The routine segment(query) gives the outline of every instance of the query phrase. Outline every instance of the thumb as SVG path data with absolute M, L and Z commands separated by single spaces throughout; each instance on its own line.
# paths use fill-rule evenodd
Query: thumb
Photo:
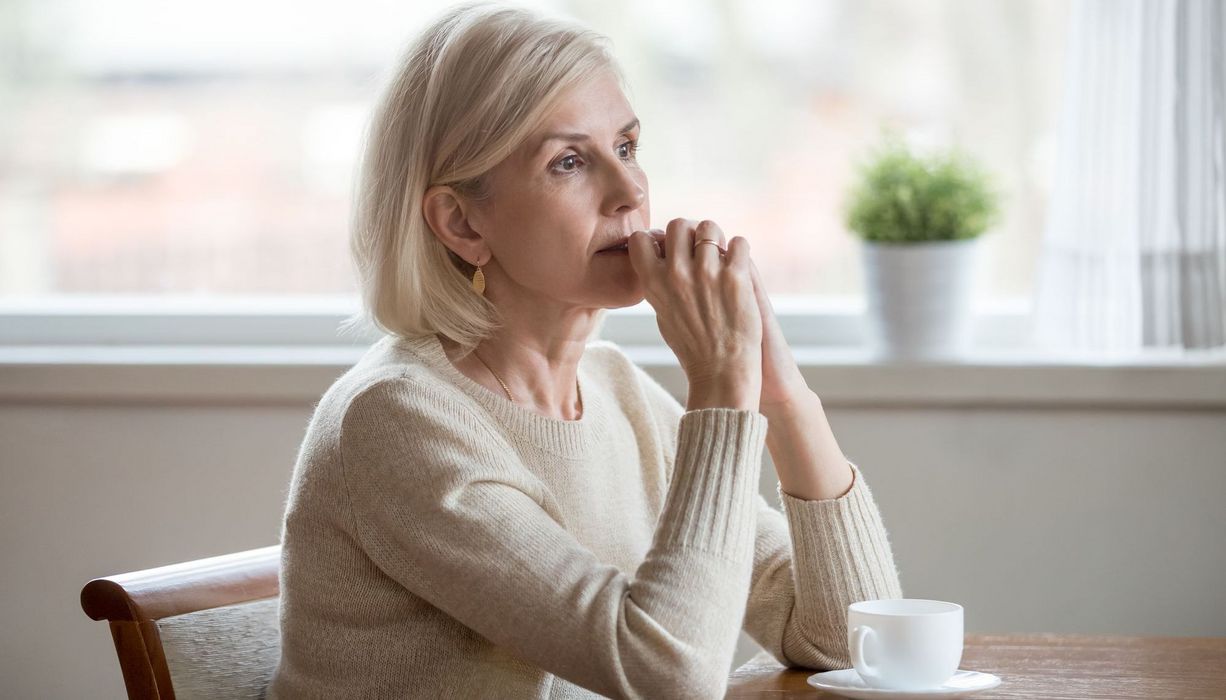
M 755 265 L 751 258 L 751 275 L 756 296 L 758 300 L 760 313 L 763 325 L 763 341 L 765 346 L 772 338 L 783 340 L 783 332 L 777 316 L 774 312 L 769 293 L 762 281 Z
M 768 295 L 762 282 L 756 266 L 751 257 L 750 262 L 750 269 L 754 292 L 759 308 L 761 316 L 764 321 L 770 317 L 771 313 L 771 309 Z

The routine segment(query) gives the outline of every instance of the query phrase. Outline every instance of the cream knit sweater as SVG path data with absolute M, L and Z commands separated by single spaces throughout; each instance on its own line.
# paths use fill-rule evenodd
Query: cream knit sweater
M 407 339 L 385 336 L 326 392 L 316 407 L 294 468 L 281 536 L 281 659 L 268 692 L 270 698 L 392 697 L 396 698 L 722 698 L 741 628 L 783 664 L 814 669 L 847 668 L 846 607 L 851 601 L 902 596 L 886 531 L 863 475 L 853 463 L 853 488 L 841 498 L 808 502 L 775 489 L 784 512 L 773 508 L 757 490 L 768 419 L 757 411 L 717 407 L 688 411 L 609 340 L 591 341 L 578 367 L 584 410 L 579 421 L 557 420 L 510 402 L 460 373 L 448 359 L 436 335 Z

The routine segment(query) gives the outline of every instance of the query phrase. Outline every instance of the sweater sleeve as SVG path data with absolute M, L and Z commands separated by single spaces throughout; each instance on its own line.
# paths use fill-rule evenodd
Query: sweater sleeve
M 820 670 L 851 667 L 847 645 L 847 605 L 863 600 L 903 597 L 899 578 L 881 516 L 859 466 L 851 463 L 854 481 L 850 491 L 836 499 L 806 500 L 789 496 L 777 482 L 776 490 L 784 511 L 780 512 L 759 496 L 753 580 L 745 623 L 746 632 L 784 665 Z
M 854 478 L 852 488 L 840 498 L 814 501 L 791 497 L 776 480 L 776 490 L 783 512 L 771 506 L 763 496 L 757 496 L 758 513 L 752 581 L 744 624 L 745 632 L 783 665 L 821 670 L 850 667 L 846 626 L 847 605 L 855 601 L 903 597 L 898 574 L 882 518 L 863 475 L 857 465 L 851 462 Z M 663 429 L 685 410 L 678 401 L 640 367 L 636 372 Z
M 680 418 L 673 478 L 648 555 L 635 571 L 624 571 L 602 562 L 569 533 L 550 510 L 545 488 L 490 425 L 459 401 L 407 377 L 379 381 L 352 399 L 342 423 L 341 452 L 353 528 L 364 550 L 380 568 L 406 588 L 493 643 L 562 678 L 608 697 L 722 698 L 750 587 L 757 513 L 757 487 L 767 419 L 756 411 L 716 408 L 687 412 Z

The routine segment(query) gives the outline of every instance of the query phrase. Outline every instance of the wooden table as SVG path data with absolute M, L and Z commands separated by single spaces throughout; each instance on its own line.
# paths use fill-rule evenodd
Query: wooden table
M 1226 637 L 1143 637 L 1031 634 L 1023 635 L 967 635 L 960 668 L 993 673 L 1003 680 L 997 688 L 972 695 L 976 698 L 1042 698 L 1046 699 L 1101 698 L 1128 699 L 1133 698 L 1226 699 Z M 787 669 L 763 651 L 731 674 L 727 699 L 760 698 L 779 700 L 790 698 L 825 698 L 838 697 L 809 686 L 805 680 L 817 671 L 805 669 Z

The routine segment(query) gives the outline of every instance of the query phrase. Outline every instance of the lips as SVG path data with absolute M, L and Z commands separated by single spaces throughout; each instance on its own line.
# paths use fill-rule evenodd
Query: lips
M 628 250 L 628 238 L 624 238 L 618 243 L 612 245 L 601 249 L 597 252 L 607 252 L 615 250 Z

